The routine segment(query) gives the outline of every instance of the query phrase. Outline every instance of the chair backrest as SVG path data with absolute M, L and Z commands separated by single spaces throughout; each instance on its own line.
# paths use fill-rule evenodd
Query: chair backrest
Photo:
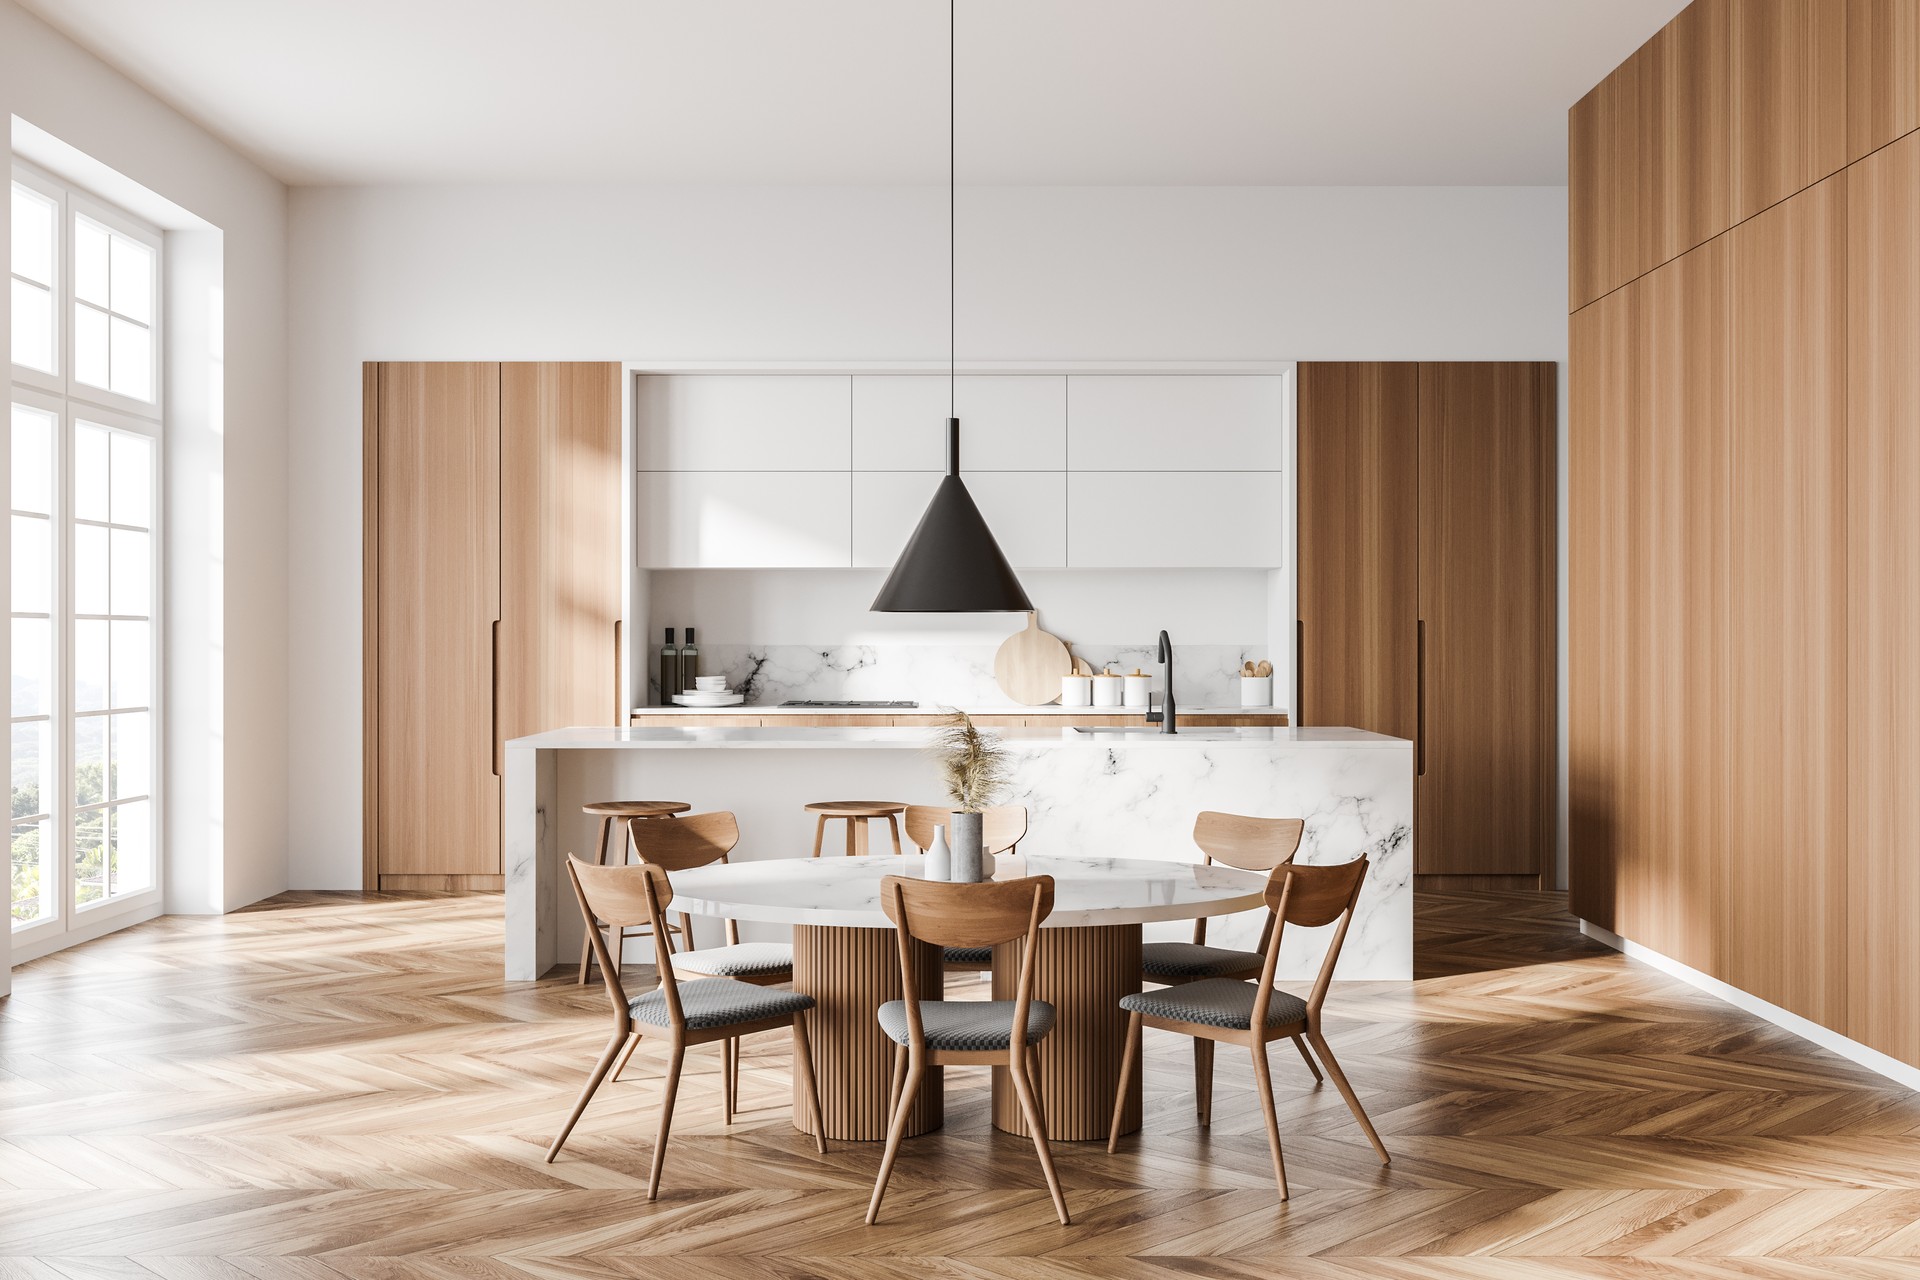
M 1053 909 L 1055 885 L 1053 877 L 1044 875 L 1008 880 L 966 884 L 935 882 L 900 876 L 885 876 L 881 883 L 881 906 L 895 926 L 911 1042 L 924 1043 L 912 946 L 917 941 L 940 947 L 989 947 L 1021 937 L 1026 942 L 1016 988 L 1011 1051 L 1022 1052 L 1031 997 L 1038 927 Z
M 624 1029 L 632 1025 L 617 958 L 612 955 L 596 921 L 603 921 L 623 939 L 626 926 L 651 925 L 656 939 L 666 937 L 664 915 L 674 896 L 667 870 L 657 865 L 600 866 L 569 855 L 567 869 L 619 1025 Z M 684 1019 L 671 964 L 657 964 L 673 1024 L 682 1026 Z
M 1193 839 L 1210 864 L 1216 862 L 1244 870 L 1268 872 L 1291 861 L 1301 844 L 1305 820 L 1296 818 L 1263 818 L 1203 810 L 1195 820 Z M 1274 927 L 1274 916 L 1269 910 L 1256 950 L 1265 951 Z M 1197 945 L 1206 941 L 1207 921 L 1203 916 L 1195 921 L 1192 941 Z
M 1208 860 L 1251 871 L 1269 871 L 1290 861 L 1298 850 L 1304 834 L 1304 820 L 1297 818 L 1261 818 L 1204 810 L 1197 816 L 1193 831 L 1193 841 L 1205 854 Z
M 1255 1000 L 1253 1027 L 1263 1026 L 1285 926 L 1318 927 L 1338 921 L 1307 1003 L 1309 1025 L 1317 1029 L 1322 1005 L 1366 875 L 1368 860 L 1365 856 L 1337 865 L 1284 864 L 1272 871 L 1264 894 L 1276 922 L 1267 944 L 1263 970 Z
M 680 871 L 724 861 L 739 842 L 739 829 L 734 814 L 725 810 L 674 818 L 635 818 L 628 821 L 629 838 L 640 861 L 662 867 L 669 871 Z
M 1012 804 L 990 807 L 981 811 L 984 853 L 997 854 L 1013 850 L 1027 833 L 1028 815 L 1024 805 Z M 955 810 L 939 806 L 908 805 L 904 817 L 905 831 L 910 842 L 923 852 L 930 847 L 935 825 L 949 825 Z

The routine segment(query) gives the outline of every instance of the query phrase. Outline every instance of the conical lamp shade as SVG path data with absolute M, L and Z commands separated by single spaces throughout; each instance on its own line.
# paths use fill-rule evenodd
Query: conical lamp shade
M 957 420 L 949 420 L 949 470 L 871 608 L 877 612 L 1026 612 L 1034 608 L 958 473 Z

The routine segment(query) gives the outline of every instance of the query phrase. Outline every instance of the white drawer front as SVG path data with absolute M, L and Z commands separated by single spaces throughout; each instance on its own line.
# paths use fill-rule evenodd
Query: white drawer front
M 958 379 L 950 401 L 947 377 L 932 375 L 858 375 L 853 378 L 853 468 L 862 471 L 916 471 L 945 469 L 945 424 L 952 402 L 962 423 L 962 474 L 977 471 L 1063 470 L 1066 463 L 1066 378 L 1059 375 L 966 375 Z
M 1278 375 L 1073 375 L 1068 388 L 1069 460 L 1073 471 L 1125 471 L 1278 470 L 1283 466 L 1288 380 Z
M 851 476 L 843 472 L 799 475 L 763 472 L 642 472 L 637 477 L 635 523 L 638 534 L 638 565 L 644 568 L 845 568 L 851 566 Z
M 635 379 L 636 469 L 645 472 L 730 470 L 846 471 L 851 464 L 851 379 L 844 375 L 672 375 L 645 375 Z

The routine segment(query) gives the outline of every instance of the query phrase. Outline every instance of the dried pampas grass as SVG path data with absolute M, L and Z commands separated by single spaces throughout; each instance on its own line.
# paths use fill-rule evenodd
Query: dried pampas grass
M 940 766 L 943 781 L 953 804 L 962 812 L 975 813 L 991 806 L 1010 781 L 1010 758 L 999 736 L 977 728 L 966 713 L 956 710 L 941 721 L 930 749 Z

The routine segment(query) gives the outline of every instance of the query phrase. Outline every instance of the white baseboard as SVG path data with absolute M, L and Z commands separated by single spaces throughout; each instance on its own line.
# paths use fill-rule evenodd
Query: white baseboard
M 1632 958 L 1679 979 L 1735 1007 L 1755 1015 L 1802 1038 L 1888 1078 L 1909 1089 L 1920 1093 L 1920 1069 L 1876 1050 L 1583 919 L 1580 923 L 1581 933 Z

